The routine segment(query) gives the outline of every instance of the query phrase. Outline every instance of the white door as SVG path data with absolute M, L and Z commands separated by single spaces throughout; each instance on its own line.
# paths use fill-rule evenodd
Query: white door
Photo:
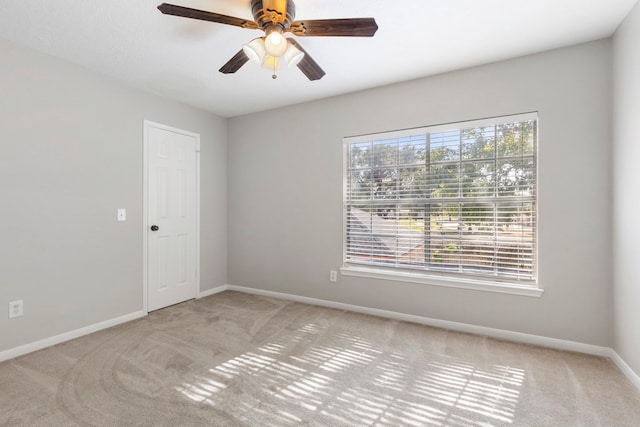
M 148 312 L 197 297 L 198 222 L 197 213 L 198 206 L 197 175 L 197 152 L 199 148 L 199 135 L 145 121 L 145 141 L 147 169 L 146 192 L 147 207 L 146 236 L 147 253 L 146 272 Z

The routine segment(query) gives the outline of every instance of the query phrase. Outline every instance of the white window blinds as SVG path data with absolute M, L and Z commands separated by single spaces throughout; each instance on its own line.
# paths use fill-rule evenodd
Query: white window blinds
M 345 219 L 345 265 L 354 264 L 428 271 L 443 274 L 466 274 L 525 284 L 536 280 L 536 180 L 537 114 L 524 114 L 498 118 L 358 137 L 345 138 L 344 193 Z

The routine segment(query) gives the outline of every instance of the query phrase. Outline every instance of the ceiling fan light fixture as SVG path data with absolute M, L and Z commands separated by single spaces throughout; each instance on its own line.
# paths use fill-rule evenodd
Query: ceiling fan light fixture
M 259 65 L 263 63 L 265 59 L 267 53 L 265 47 L 265 43 L 264 38 L 259 37 L 252 40 L 247 44 L 243 45 L 242 49 L 249 59 L 253 62 Z
M 283 34 L 283 28 L 278 25 L 271 25 L 266 31 L 266 37 L 264 43 L 266 51 L 268 54 L 274 57 L 279 57 L 283 55 L 286 51 L 289 44 Z
M 289 68 L 297 66 L 304 57 L 305 53 L 301 51 L 292 43 L 288 43 L 288 46 L 283 56 L 283 57 Z

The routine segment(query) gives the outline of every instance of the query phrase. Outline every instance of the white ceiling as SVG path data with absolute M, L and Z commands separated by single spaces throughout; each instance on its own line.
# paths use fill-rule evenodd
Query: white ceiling
M 298 38 L 299 42 L 327 73 L 323 79 L 311 83 L 297 68 L 280 70 L 278 80 L 271 79 L 272 72 L 249 62 L 235 74 L 223 75 L 217 71 L 248 41 L 260 35 L 260 31 L 160 14 L 156 8 L 163 0 L 0 0 L 0 37 L 25 45 L 116 78 L 131 86 L 204 109 L 225 118 L 393 83 L 607 37 L 613 32 L 638 0 L 296 0 L 296 19 L 374 17 L 380 27 L 374 38 Z M 252 20 L 249 0 L 166 0 L 166 2 Z

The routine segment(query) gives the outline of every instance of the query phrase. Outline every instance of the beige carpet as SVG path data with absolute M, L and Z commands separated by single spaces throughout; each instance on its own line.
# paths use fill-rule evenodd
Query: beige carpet
M 640 394 L 608 359 L 522 345 L 391 320 L 234 292 L 225 293 L 156 311 L 145 318 L 0 364 L 0 425 L 17 426 L 300 426 L 640 426 Z

